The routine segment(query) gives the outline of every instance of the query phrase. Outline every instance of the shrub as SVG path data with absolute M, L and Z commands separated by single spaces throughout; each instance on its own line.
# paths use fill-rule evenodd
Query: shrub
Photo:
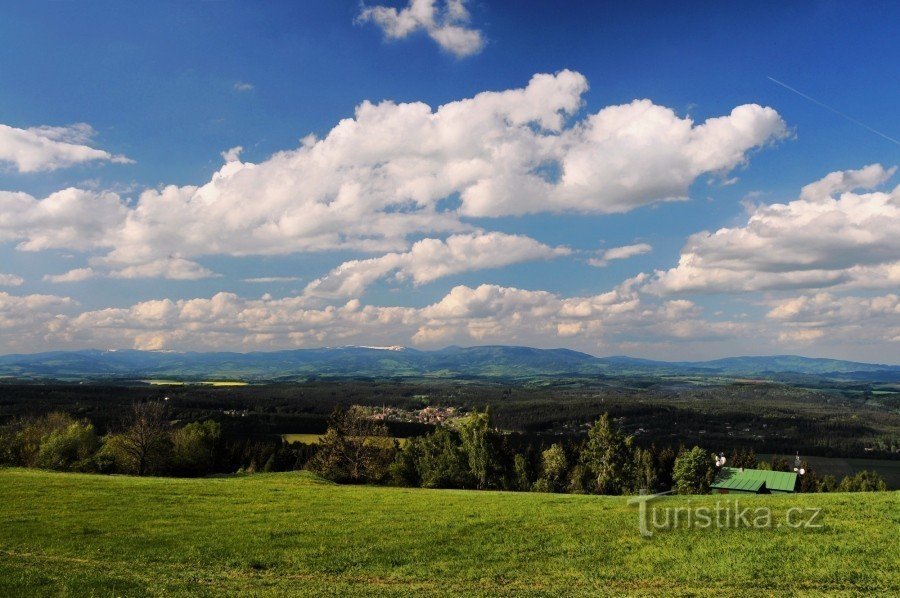
M 9 459 L 12 463 L 28 467 L 37 467 L 41 444 L 43 440 L 55 432 L 66 430 L 71 425 L 77 422 L 68 414 L 57 412 L 53 412 L 41 417 L 22 420 L 13 425 L 14 433 L 10 440 L 10 445 L 8 449 Z
M 85 422 L 74 422 L 62 429 L 56 429 L 41 439 L 39 448 L 35 463 L 37 467 L 64 471 L 73 470 L 91 470 L 89 462 L 99 448 L 100 442 L 95 432 L 92 424 Z

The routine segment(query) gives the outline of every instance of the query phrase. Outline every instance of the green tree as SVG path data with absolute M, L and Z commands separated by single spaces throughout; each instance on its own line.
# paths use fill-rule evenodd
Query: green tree
M 208 420 L 201 423 L 195 421 L 173 431 L 171 435 L 172 447 L 172 457 L 175 468 L 179 473 L 191 475 L 202 475 L 214 471 L 218 451 L 221 439 L 221 425 L 213 420 Z
M 603 414 L 597 421 L 588 433 L 588 440 L 581 453 L 581 462 L 591 481 L 587 491 L 597 494 L 621 494 L 629 489 L 633 480 L 632 471 L 632 437 L 624 435 L 611 421 L 608 414 Z
M 578 462 L 570 470 L 567 481 L 566 492 L 573 494 L 587 494 L 592 487 L 594 481 L 584 463 Z
M 792 470 L 791 462 L 785 457 L 779 456 L 777 455 L 772 458 L 771 465 L 771 471 L 777 471 L 788 472 Z
M 797 491 L 804 493 L 812 493 L 819 492 L 820 490 L 822 480 L 810 466 L 807 460 L 803 460 L 799 468 L 804 470 L 803 475 L 798 475 L 798 486 Z
M 419 444 L 419 452 L 417 458 L 416 467 L 422 487 L 431 488 L 471 488 L 474 484 L 469 468 L 468 458 L 463 450 L 458 436 L 444 427 L 439 427 L 432 433 L 422 438 Z
M 541 453 L 541 474 L 534 486 L 534 490 L 540 492 L 561 492 L 565 489 L 566 479 L 569 467 L 568 460 L 563 445 L 558 443 L 552 445 Z
M 674 486 L 673 473 L 674 463 L 678 453 L 672 447 L 668 446 L 658 450 L 654 446 L 650 449 L 654 457 L 654 462 L 657 474 L 657 488 L 664 490 L 669 490 Z
M 740 468 L 757 468 L 757 459 L 753 448 L 743 450 L 735 449 L 732 453 L 728 460 L 727 465 L 731 467 Z
M 91 469 L 89 462 L 100 446 L 100 441 L 94 430 L 93 424 L 86 422 L 72 422 L 66 428 L 54 430 L 40 440 L 40 446 L 36 460 L 36 467 L 65 471 Z
M 819 480 L 819 484 L 817 490 L 819 492 L 833 492 L 837 491 L 838 483 L 834 475 L 825 475 Z
M 708 493 L 715 474 L 714 461 L 712 455 L 699 447 L 695 446 L 690 451 L 686 451 L 679 455 L 674 464 L 673 477 L 678 493 L 683 494 L 703 494 Z
M 524 454 L 516 453 L 513 458 L 514 490 L 527 491 L 532 488 L 531 476 L 532 472 L 529 460 Z
M 481 412 L 476 410 L 461 422 L 458 428 L 462 449 L 467 458 L 471 475 L 475 482 L 476 488 L 481 489 L 499 486 L 502 470 L 500 463 L 497 434 L 491 429 L 489 411 Z
M 380 482 L 387 478 L 391 464 L 395 459 L 397 448 L 396 441 L 391 438 L 385 425 L 374 421 L 363 407 L 353 406 L 345 411 L 337 407 L 331 417 L 326 434 L 320 441 L 317 454 L 310 462 L 311 469 L 326 478 L 339 482 L 361 483 Z
M 419 472 L 419 464 L 420 456 L 422 451 L 421 447 L 424 437 L 415 437 L 407 440 L 407 442 L 397 451 L 394 462 L 390 465 L 390 477 L 391 483 L 398 486 L 413 487 L 417 487 L 422 485 L 422 481 Z
M 10 427 L 5 428 L 0 428 L 0 465 L 17 465 L 16 435 L 16 431 Z
M 885 481 L 876 471 L 858 471 L 854 476 L 847 476 L 843 479 L 838 487 L 838 492 L 862 492 L 885 491 L 888 489 Z
M 112 449 L 117 453 L 119 462 L 130 472 L 140 476 L 159 471 L 164 468 L 171 447 L 169 434 L 170 426 L 165 405 L 158 400 L 133 404 L 131 416 L 126 422 L 126 428 L 123 433 L 110 439 Z
M 656 490 L 658 481 L 657 473 L 654 456 L 651 450 L 648 450 L 636 447 L 634 453 L 632 492 L 638 492 L 642 491 L 652 492 Z
M 76 422 L 69 414 L 58 412 L 52 412 L 41 417 L 25 419 L 15 423 L 13 427 L 16 431 L 11 441 L 11 446 L 8 450 L 10 460 L 16 464 L 28 467 L 38 467 L 39 455 L 42 442 L 55 432 L 63 432 Z

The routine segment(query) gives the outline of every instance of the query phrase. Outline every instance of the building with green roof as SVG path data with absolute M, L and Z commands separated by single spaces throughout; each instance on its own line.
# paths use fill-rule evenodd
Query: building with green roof
M 794 493 L 797 480 L 797 473 L 793 472 L 774 471 L 743 468 L 721 467 L 711 487 L 712 492 L 723 494 L 731 493 L 754 494 L 785 493 Z

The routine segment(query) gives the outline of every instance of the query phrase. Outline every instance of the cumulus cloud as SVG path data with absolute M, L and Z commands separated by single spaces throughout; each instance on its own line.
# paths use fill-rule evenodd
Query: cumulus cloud
M 418 31 L 424 31 L 444 50 L 460 58 L 479 53 L 483 49 L 485 41 L 481 32 L 476 29 L 469 28 L 470 15 L 465 5 L 467 0 L 409 0 L 408 6 L 401 9 L 379 5 L 363 8 L 356 19 L 357 23 L 373 22 L 382 30 L 387 40 L 402 39 Z
M 457 286 L 435 303 L 421 308 L 365 305 L 355 298 L 342 304 L 312 305 L 306 297 L 273 298 L 269 294 L 257 299 L 243 298 L 231 293 L 219 293 L 209 298 L 144 301 L 131 306 L 91 310 L 73 314 L 45 315 L 43 326 L 34 326 L 33 335 L 55 346 L 97 346 L 179 350 L 221 348 L 248 350 L 345 344 L 418 345 L 426 348 L 450 344 L 506 343 L 548 347 L 564 344 L 595 352 L 610 352 L 622 347 L 665 345 L 674 343 L 717 342 L 747 333 L 746 324 L 704 321 L 701 309 L 690 301 L 678 300 L 644 303 L 632 283 L 594 296 L 565 298 L 554 293 L 489 285 Z
M 126 221 L 129 210 L 118 194 L 67 188 L 40 200 L 25 193 L 0 191 L 0 242 L 18 242 L 17 249 L 29 251 L 52 249 L 66 249 L 84 251 L 112 246 L 115 242 L 114 236 Z
M 253 90 L 256 88 L 253 84 L 241 81 L 236 81 L 233 86 L 234 91 L 241 92 L 248 92 Z
M 896 171 L 877 164 L 858 170 L 832 173 L 823 179 L 804 187 L 799 199 L 785 204 L 749 205 L 747 222 L 741 226 L 692 235 L 683 249 L 677 267 L 658 272 L 646 289 L 658 293 L 743 292 L 763 290 L 836 287 L 844 289 L 896 287 L 900 278 L 900 186 L 888 192 L 854 193 L 854 189 L 871 187 L 885 182 Z
M 883 317 L 900 317 L 900 296 L 893 294 L 869 297 L 851 296 L 839 297 L 826 292 L 773 301 L 773 307 L 767 314 L 768 318 L 780 321 L 820 325 L 857 323 Z
M 652 251 L 652 246 L 646 243 L 634 244 L 607 249 L 599 258 L 592 258 L 588 260 L 589 264 L 596 267 L 606 267 L 610 261 L 626 259 Z
M 751 105 L 739 106 L 726 115 L 697 124 L 647 100 L 610 107 L 571 123 L 588 85 L 584 76 L 571 71 L 535 75 L 525 88 L 483 93 L 433 109 L 424 103 L 362 102 L 353 117 L 339 122 L 322 140 L 308 135 L 297 149 L 281 152 L 260 163 L 242 162 L 238 147 L 224 153 L 226 162 L 207 184 L 145 190 L 133 203 L 110 192 L 66 188 L 41 200 L 22 193 L 0 193 L 0 241 L 15 241 L 22 250 L 61 249 L 93 251 L 104 266 L 114 271 L 154 263 L 172 254 L 189 261 L 207 255 L 282 255 L 308 251 L 351 250 L 376 253 L 409 251 L 410 238 L 461 234 L 475 230 L 466 218 L 546 212 L 614 213 L 627 211 L 656 202 L 684 198 L 690 185 L 702 174 L 724 174 L 744 162 L 750 151 L 784 135 L 785 125 L 774 109 Z
M 411 280 L 413 284 L 420 285 L 451 275 L 469 271 L 501 267 L 522 262 L 550 259 L 571 253 L 569 249 L 562 247 L 553 248 L 526 236 L 492 232 L 454 235 L 444 240 L 430 238 L 417 241 L 408 252 L 392 253 L 376 258 L 345 262 L 329 272 L 326 276 L 310 283 L 305 290 L 306 296 L 329 297 L 359 297 L 371 283 L 393 273 L 397 280 Z
M 24 279 L 17 275 L 2 273 L 0 273 L 0 286 L 19 286 L 24 283 Z
M 900 296 L 893 293 L 881 296 L 838 296 L 825 292 L 770 301 L 771 309 L 766 315 L 767 319 L 779 323 L 779 340 L 799 344 L 837 338 L 846 343 L 900 343 Z
M 47 338 L 57 330 L 57 325 L 65 316 L 65 312 L 77 304 L 70 298 L 39 294 L 20 296 L 13 295 L 0 291 L 0 350 L 7 353 L 19 351 L 32 351 L 46 342 Z
M 87 145 L 96 132 L 84 122 L 65 127 L 42 126 L 23 129 L 0 124 L 0 163 L 8 163 L 21 173 L 48 171 L 92 161 L 107 161 L 117 163 L 133 163 L 127 157 L 110 153 Z
M 47 348 L 97 346 L 117 348 L 192 350 L 226 349 L 259 350 L 346 344 L 415 345 L 427 348 L 456 344 L 506 343 L 545 347 L 568 346 L 597 354 L 640 353 L 665 357 L 677 348 L 682 356 L 696 350 L 706 356 L 738 347 L 768 351 L 805 346 L 814 341 L 818 352 L 830 347 L 835 353 L 856 345 L 871 355 L 891 354 L 891 348 L 900 341 L 900 299 L 895 293 L 877 297 L 845 297 L 821 294 L 770 301 L 767 317 L 755 322 L 708 319 L 700 306 L 686 299 L 661 300 L 640 293 L 641 276 L 607 292 L 589 296 L 565 297 L 546 291 L 487 285 L 453 287 L 442 299 L 423 307 L 365 305 L 357 299 L 320 306 L 305 296 L 245 298 L 231 293 L 219 293 L 207 298 L 143 301 L 127 307 L 114 307 L 76 312 L 69 298 L 39 295 L 16 297 L 0 292 L 0 329 L 14 332 L 0 335 L 0 351 Z

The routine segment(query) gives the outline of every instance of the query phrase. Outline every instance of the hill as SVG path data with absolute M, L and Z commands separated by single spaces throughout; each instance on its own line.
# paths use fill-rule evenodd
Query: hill
M 402 347 L 352 347 L 346 347 L 245 353 L 223 352 L 172 352 L 128 350 L 114 351 L 91 350 L 0 356 L 0 376 L 39 379 L 109 379 L 174 378 L 184 380 L 231 379 L 248 380 L 277 380 L 320 377 L 523 379 L 546 377 L 694 376 L 756 377 L 794 380 L 805 377 L 892 383 L 900 381 L 900 366 L 789 356 L 736 357 L 702 362 L 665 362 L 625 357 L 600 358 L 567 349 L 539 349 L 509 346 L 450 347 L 433 351 L 423 351 Z
M 367 595 L 608 595 L 663 593 L 670 595 L 781 595 L 798 592 L 831 593 L 842 591 L 890 595 L 900 592 L 896 555 L 897 493 L 741 497 L 741 508 L 771 507 L 778 523 L 790 507 L 822 508 L 822 529 L 793 529 L 775 524 L 768 529 L 679 529 L 657 532 L 650 539 L 640 537 L 636 510 L 622 497 L 613 497 L 335 486 L 302 472 L 205 479 L 108 477 L 0 469 L 0 595 L 216 595 L 220 594 Z M 663 500 L 672 506 L 713 505 L 724 497 L 675 497 Z

